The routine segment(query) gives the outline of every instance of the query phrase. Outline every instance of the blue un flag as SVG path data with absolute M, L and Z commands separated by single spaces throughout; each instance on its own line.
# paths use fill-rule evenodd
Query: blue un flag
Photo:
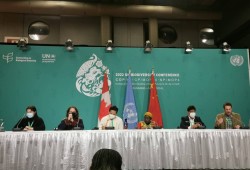
M 127 80 L 126 96 L 125 101 L 123 113 L 123 120 L 124 122 L 128 121 L 127 122 L 128 129 L 135 129 L 137 127 L 138 119 L 137 109 L 136 108 L 134 96 L 132 85 L 132 82 L 130 74 L 129 73 Z

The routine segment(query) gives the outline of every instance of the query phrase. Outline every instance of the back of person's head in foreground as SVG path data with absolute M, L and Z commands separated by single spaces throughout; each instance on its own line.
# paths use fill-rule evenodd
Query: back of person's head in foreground
M 121 155 L 117 151 L 110 149 L 99 149 L 94 155 L 92 159 L 92 163 L 90 167 L 90 170 L 121 170 L 122 163 L 122 159 Z

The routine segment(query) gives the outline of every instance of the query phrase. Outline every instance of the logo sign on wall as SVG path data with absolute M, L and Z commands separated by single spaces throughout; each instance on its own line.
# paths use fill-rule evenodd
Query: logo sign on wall
M 230 57 L 230 61 L 233 66 L 240 66 L 244 63 L 244 59 L 243 56 L 238 55 L 234 55 Z
M 94 54 L 92 54 L 88 61 L 84 62 L 79 69 L 76 75 L 77 80 L 76 81 L 76 87 L 79 92 L 87 96 L 91 97 L 95 97 L 100 96 L 102 92 L 103 82 L 103 78 L 104 74 L 102 74 L 106 71 L 108 75 L 109 71 L 110 70 L 106 67 L 108 66 L 103 65 L 102 60 L 99 58 Z M 109 89 L 111 86 L 111 82 L 112 81 L 108 80 Z
M 41 54 L 41 58 L 37 60 L 35 56 L 26 56 L 24 55 L 18 56 L 15 54 L 14 56 L 14 52 L 10 52 L 6 54 L 4 54 L 2 55 L 2 59 L 6 61 L 7 64 L 13 61 L 15 62 L 24 63 L 38 63 L 40 62 L 46 64 L 55 63 L 56 61 L 56 55 L 54 54 Z
M 4 53 L 2 59 L 3 57 L 4 61 L 5 59 L 8 64 L 10 62 L 13 61 L 13 52 L 12 52 L 10 53 L 9 53 L 6 55 L 4 55 Z

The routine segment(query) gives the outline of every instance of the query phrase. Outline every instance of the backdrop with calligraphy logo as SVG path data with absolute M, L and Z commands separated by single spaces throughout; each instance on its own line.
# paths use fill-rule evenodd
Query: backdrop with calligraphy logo
M 155 75 L 155 80 L 157 84 L 158 95 L 163 116 L 164 128 L 175 128 L 179 126 L 181 116 L 188 115 L 186 110 L 189 105 L 195 105 L 197 109 L 197 115 L 200 116 L 208 128 L 213 128 L 216 115 L 223 111 L 223 104 L 228 101 L 233 104 L 233 111 L 240 113 L 245 124 L 247 125 L 250 117 L 250 106 L 249 65 L 247 49 L 232 49 L 230 53 L 223 55 L 220 49 L 194 49 L 191 54 L 185 54 L 184 49 L 178 48 L 174 49 L 170 48 L 154 48 L 151 53 L 144 53 L 143 48 L 114 48 L 113 53 L 106 53 L 104 47 L 75 47 L 74 51 L 69 52 L 62 46 L 30 46 L 27 51 L 20 50 L 14 45 L 1 45 L 0 46 L 0 52 L 1 56 L 0 61 L 0 119 L 4 119 L 6 131 L 11 129 L 25 113 L 25 108 L 29 105 L 35 105 L 38 111 L 38 115 L 44 119 L 46 126 L 46 130 L 53 130 L 65 116 L 67 108 L 72 105 L 77 107 L 85 125 L 85 129 L 91 129 L 97 125 L 97 117 L 100 103 L 104 70 L 108 72 L 111 97 L 112 104 L 119 108 L 118 115 L 122 117 L 124 106 L 127 81 L 127 76 L 130 68 L 136 106 L 138 113 L 138 119 L 141 120 L 148 107 L 150 78 L 153 68 Z

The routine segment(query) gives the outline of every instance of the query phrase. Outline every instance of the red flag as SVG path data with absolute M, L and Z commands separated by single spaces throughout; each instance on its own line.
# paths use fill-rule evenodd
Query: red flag
M 105 73 L 104 76 L 103 82 L 102 95 L 101 99 L 99 112 L 98 119 L 98 125 L 99 123 L 103 117 L 109 114 L 109 108 L 111 107 L 111 103 L 109 90 L 108 81 L 107 73 Z
M 158 126 L 163 127 L 162 115 L 160 107 L 159 99 L 158 98 L 156 85 L 154 75 L 152 72 L 151 76 L 150 93 L 150 97 L 149 102 L 148 111 L 152 113 L 153 117 L 152 120 L 156 122 Z

